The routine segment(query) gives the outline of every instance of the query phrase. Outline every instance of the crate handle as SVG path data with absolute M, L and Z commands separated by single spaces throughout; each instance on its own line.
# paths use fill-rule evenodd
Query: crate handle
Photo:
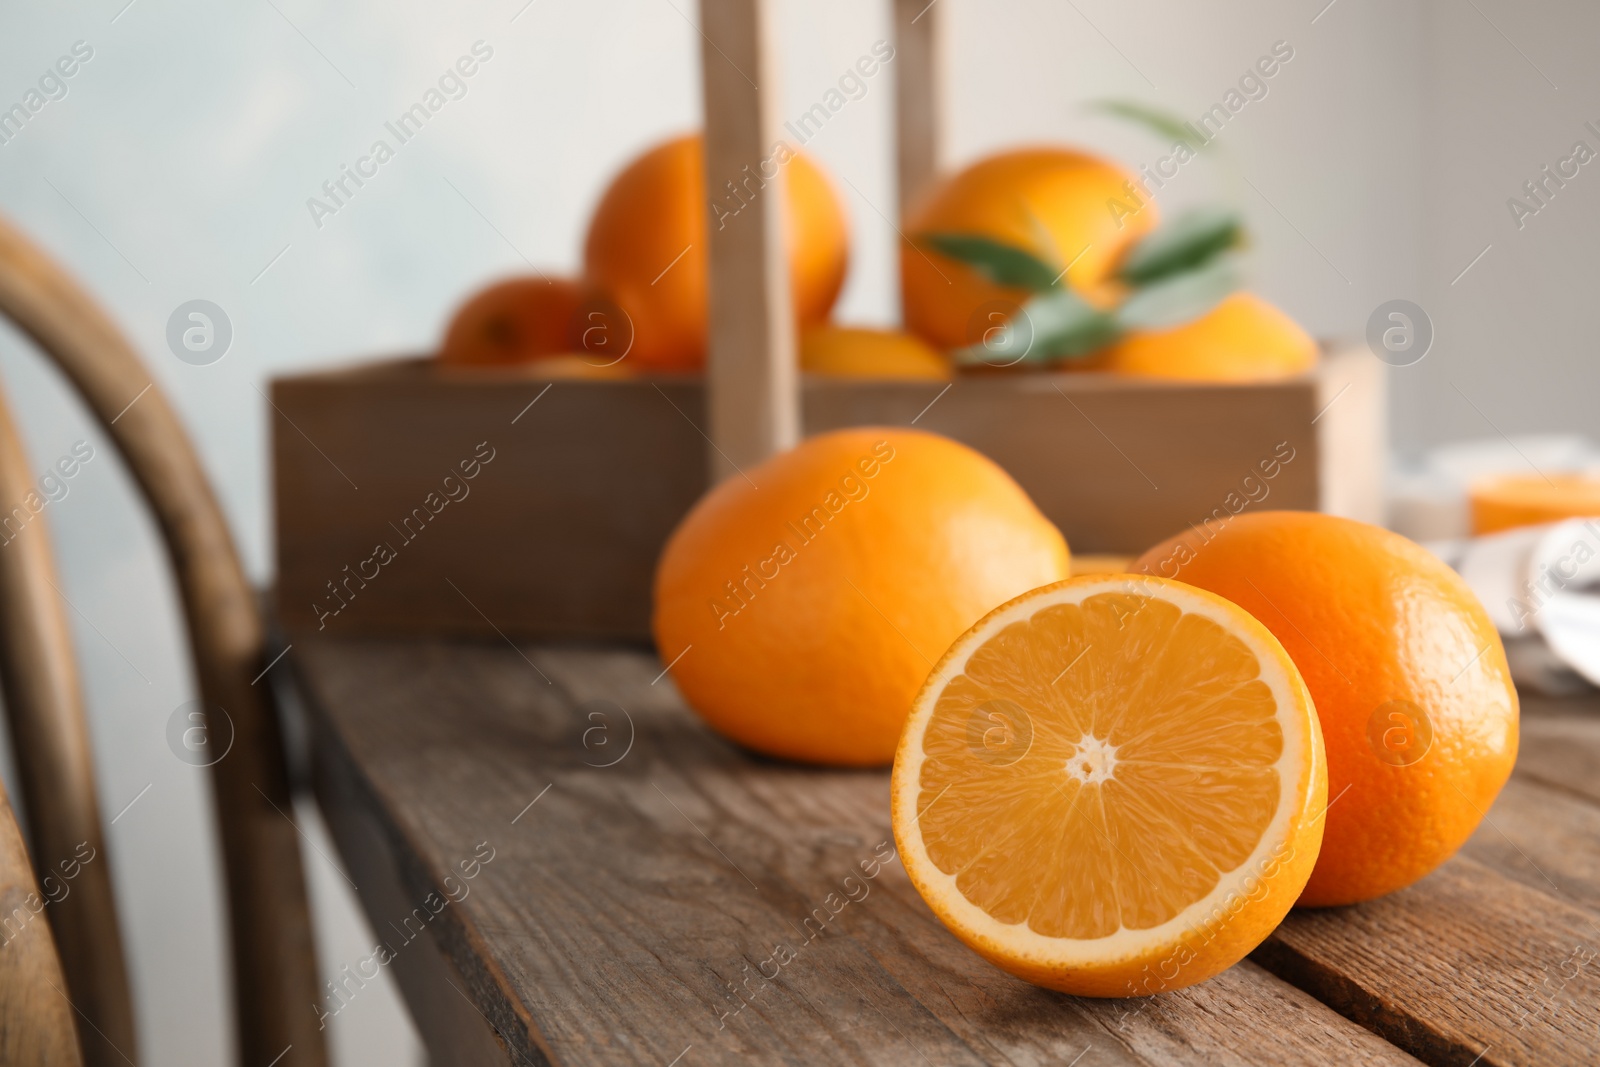
M 793 316 L 781 230 L 785 174 L 771 159 L 778 136 L 778 76 L 770 42 L 771 5 L 769 0 L 700 0 L 705 119 L 705 179 L 708 204 L 738 203 L 737 211 L 707 211 L 710 302 L 707 371 L 711 483 L 742 472 L 799 441 L 799 403 Z
M 710 477 L 712 485 L 740 473 L 799 441 L 801 427 L 795 329 L 782 231 L 785 175 L 779 157 L 779 76 L 771 39 L 772 0 L 700 0 L 702 71 L 705 117 L 705 191 L 708 204 L 723 205 L 724 210 L 708 210 L 709 326 L 706 382 Z M 940 58 L 942 7 L 924 0 L 893 0 L 896 47 L 896 160 L 899 213 L 938 170 L 943 138 Z
M 934 0 L 892 0 L 893 10 L 896 92 L 893 120 L 895 125 L 898 208 L 901 217 L 943 167 L 945 146 L 944 51 L 944 23 L 946 6 Z

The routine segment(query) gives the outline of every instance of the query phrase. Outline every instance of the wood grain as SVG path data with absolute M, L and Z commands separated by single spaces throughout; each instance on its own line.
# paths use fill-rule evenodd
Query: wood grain
M 895 101 L 895 120 L 898 214 L 904 219 L 917 199 L 939 173 L 944 163 L 945 125 L 944 6 L 928 0 L 893 0 L 896 96 Z
M 693 379 L 548 383 L 510 372 L 450 376 L 419 359 L 280 378 L 273 386 L 273 467 L 278 559 L 277 611 L 289 626 L 325 626 L 326 633 L 459 633 L 491 636 L 644 638 L 648 634 L 650 577 L 665 538 L 707 486 L 704 389 Z M 1088 373 L 960 378 L 952 384 L 808 379 L 801 390 L 806 433 L 859 425 L 913 425 L 961 440 L 994 459 L 1017 479 L 1078 553 L 1134 553 L 1255 494 L 1254 507 L 1314 509 L 1328 502 L 1323 437 L 1335 417 L 1382 409 L 1382 378 L 1349 390 L 1315 423 L 1324 395 L 1357 378 L 1375 360 L 1363 349 L 1329 355 L 1318 375 L 1268 386 L 1218 386 L 1132 381 Z M 483 443 L 496 457 L 469 481 L 457 469 Z M 1272 479 L 1260 479 L 1259 468 L 1285 442 L 1295 455 Z M 1338 478 L 1377 485 L 1382 467 L 1355 463 Z M 380 567 L 368 563 L 377 545 L 392 545 L 398 558 Z M 446 476 L 460 497 L 448 500 Z
M 1600 915 L 1600 806 L 1564 790 L 1547 786 L 1536 779 L 1519 773 L 1513 776 L 1479 828 L 1462 850 L 1462 854 L 1524 885 Z
M 1592 695 L 1575 700 L 1557 701 L 1523 698 L 1517 775 L 1569 792 L 1600 804 L 1600 698 Z
M 1600 767 L 1600 702 L 1593 698 L 1558 701 L 1523 698 L 1522 746 L 1515 773 L 1460 855 L 1409 889 L 1357 907 L 1295 912 L 1253 958 L 1430 1064 L 1590 1063 L 1600 1029 L 1600 804 L 1594 774 Z
M 228 894 L 236 1024 L 242 1061 L 252 1067 L 319 1067 L 327 1062 L 323 1038 L 303 1007 L 316 995 L 317 979 L 308 905 L 296 831 L 284 814 L 290 806 L 281 735 L 266 689 L 251 684 L 266 666 L 263 625 L 257 604 L 208 480 L 173 408 L 118 328 L 70 276 L 17 230 L 0 220 L 0 308 L 66 376 L 116 444 L 160 528 L 181 597 L 200 695 L 207 705 L 226 709 L 236 737 L 230 755 L 211 767 Z
M 623 648 L 327 639 L 298 634 L 290 657 L 311 709 L 320 763 L 319 798 L 334 820 L 370 819 L 396 859 L 391 865 L 350 861 L 358 883 L 388 881 L 411 903 L 446 889 L 445 877 L 482 841 L 497 850 L 463 899 L 442 909 L 428 933 L 461 975 L 466 992 L 505 1041 L 510 1063 L 669 1063 L 689 1049 L 682 1063 L 906 1064 L 1065 1064 L 1092 1048 L 1083 1064 L 1412 1062 L 1395 1049 L 1252 965 L 1242 964 L 1211 983 L 1152 1001 L 1089 1001 L 1052 994 L 1008 977 L 966 950 L 932 918 L 892 857 L 885 772 L 825 771 L 751 758 L 709 734 L 682 706 L 653 656 Z
M 4 788 L 0 784 L 0 937 L 5 940 L 0 946 L 0 1067 L 76 1067 L 83 1063 L 75 1029 L 77 1020 L 66 991 L 67 985 L 48 922 L 39 916 L 49 907 L 35 877 L 19 827 Z
M 19 526 L 15 514 L 0 516 L 9 524 L 0 529 L 0 675 L 15 762 L 31 830 L 34 857 L 52 895 L 64 893 L 49 909 L 48 921 L 60 952 L 66 991 L 77 1008 L 80 1046 L 90 1067 L 126 1063 L 124 1051 L 137 1049 L 131 997 L 100 816 L 88 728 L 67 622 L 55 587 L 56 575 L 45 514 L 31 516 L 24 505 Z M 0 389 L 0 501 L 21 503 L 35 490 L 33 473 L 3 393 Z
M 1592 913 L 1498 873 L 1472 859 L 1458 856 L 1412 887 L 1355 907 L 1294 911 L 1252 958 L 1352 1019 L 1427 1062 L 1437 1064 L 1583 1064 L 1592 1062 L 1600 1011 L 1596 990 L 1600 965 L 1600 936 Z M 1562 985 L 1562 975 L 1576 971 L 1576 979 Z
M 415 856 L 387 833 L 390 824 L 375 817 L 373 806 L 338 739 L 320 728 L 312 749 L 312 772 L 320 807 L 347 868 L 362 873 L 356 890 L 375 934 L 397 950 L 387 966 L 402 991 L 413 1022 L 430 1052 L 430 1067 L 477 1067 L 510 1063 L 506 1043 L 464 994 L 465 980 L 440 947 L 433 930 L 423 927 L 422 936 L 413 936 L 417 924 L 413 914 L 418 902 L 407 897 L 401 864 L 416 864 Z M 327 970 L 340 989 L 335 996 L 323 996 L 317 1009 L 335 1016 L 364 989 L 362 960 L 329 960 Z
M 771 43 L 769 0 L 700 0 L 701 59 L 705 113 L 705 175 L 707 203 L 734 206 L 708 212 L 709 276 L 709 342 L 707 366 L 708 465 L 712 482 L 738 475 L 799 441 L 800 430 L 794 315 L 784 237 L 786 194 L 785 158 L 779 152 L 778 102 L 780 81 Z

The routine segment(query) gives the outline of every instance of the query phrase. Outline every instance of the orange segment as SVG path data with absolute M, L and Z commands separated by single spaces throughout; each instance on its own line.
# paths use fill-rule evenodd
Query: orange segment
M 908 872 L 930 906 L 958 936 L 1002 968 L 1066 993 L 1113 996 L 1154 992 L 1199 981 L 1241 958 L 1276 926 L 1304 886 L 1319 849 L 1326 780 L 1319 728 L 1308 692 L 1284 649 L 1255 619 L 1222 598 L 1164 579 L 1119 574 L 1077 578 L 1038 589 L 992 612 L 950 648 L 917 698 L 896 759 L 893 781 L 895 829 Z M 1165 961 L 1155 980 L 1145 970 Z

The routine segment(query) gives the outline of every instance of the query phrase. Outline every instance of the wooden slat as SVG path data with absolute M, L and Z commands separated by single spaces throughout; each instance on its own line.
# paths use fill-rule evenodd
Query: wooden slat
M 1251 958 L 1426 1062 L 1437 1064 L 1592 1064 L 1600 1022 L 1600 998 L 1594 996 L 1600 945 L 1594 914 L 1498 873 L 1467 857 L 1456 857 L 1416 885 L 1358 907 L 1295 911 Z M 1563 969 L 1579 974 L 1570 988 L 1560 985 Z
M 387 967 L 401 989 L 411 1017 L 427 1048 L 433 1050 L 432 1067 L 482 1067 L 512 1063 L 506 1043 L 465 995 L 466 981 L 444 952 L 431 929 L 406 941 L 417 924 L 413 910 L 426 899 L 426 891 L 411 899 L 406 886 L 419 880 L 417 875 L 403 876 L 401 871 L 416 861 L 411 850 L 389 835 L 393 824 L 378 819 L 360 773 L 354 773 L 343 745 L 319 725 L 313 747 L 312 772 L 320 807 L 346 867 L 360 873 L 357 891 L 374 933 L 397 949 Z M 339 984 L 337 993 L 321 996 L 316 1011 L 336 1016 L 365 989 L 361 971 L 372 972 L 363 959 L 329 960 L 326 969 Z
M 944 164 L 945 118 L 944 20 L 947 6 L 927 0 L 892 0 L 893 10 L 896 83 L 895 122 L 898 208 L 901 218 L 907 214 L 918 196 L 929 186 Z
M 66 375 L 118 448 L 160 527 L 180 592 L 200 695 L 206 705 L 225 708 L 235 732 L 230 756 L 212 765 L 212 779 L 228 894 L 236 1023 L 242 1062 L 253 1067 L 320 1067 L 327 1062 L 323 1035 L 308 1007 L 318 984 L 298 835 L 284 813 L 291 807 L 282 743 L 266 687 L 251 684 L 266 666 L 263 622 L 216 498 L 172 406 L 115 324 L 64 270 L 14 228 L 0 220 L 0 308 Z
M 1294 912 L 1254 959 L 1429 1063 L 1591 1063 L 1600 1033 L 1600 790 L 1600 720 L 1596 701 L 1525 700 L 1518 769 L 1461 854 L 1409 889 L 1357 907 Z
M 832 771 L 753 760 L 708 733 L 680 703 L 653 657 L 636 651 L 433 642 L 331 641 L 300 634 L 291 655 L 317 725 L 320 799 L 340 824 L 340 808 L 358 808 L 397 859 L 376 865 L 347 854 L 358 883 L 389 881 L 411 903 L 445 888 L 444 875 L 485 840 L 497 851 L 465 899 L 440 911 L 428 935 L 457 969 L 475 1005 L 507 1041 L 510 1063 L 628 1063 L 686 1063 L 1065 1064 L 1092 1048 L 1082 1064 L 1412 1062 L 1400 1052 L 1248 963 L 1215 981 L 1151 1001 L 1087 1001 L 1043 991 L 1004 975 L 964 948 L 933 919 L 892 858 L 868 881 L 860 867 L 891 848 L 885 773 Z M 779 945 L 795 955 L 778 967 Z
M 67 891 L 49 912 L 69 994 L 79 1010 L 80 1046 L 90 1067 L 126 1063 L 123 1050 L 136 1050 L 134 1017 L 99 808 L 87 721 L 67 624 L 54 584 L 57 580 L 45 514 L 30 517 L 24 509 L 20 529 L 14 515 L 0 515 L 8 523 L 0 537 L 0 681 L 38 868 L 56 893 Z M 0 389 L 0 501 L 21 502 L 35 491 L 34 476 L 3 393 Z
M 329 633 L 504 633 L 535 637 L 647 637 L 651 573 L 667 535 L 705 488 L 705 394 L 700 382 L 681 379 L 548 383 L 508 373 L 446 376 L 421 360 L 282 378 L 273 385 L 273 454 L 279 611 L 287 625 L 317 627 L 323 612 Z M 949 384 L 808 379 L 802 386 L 806 432 L 861 425 L 911 425 L 949 436 L 984 452 L 1012 474 L 1079 553 L 1134 553 L 1255 493 L 1253 507 L 1317 509 L 1326 489 L 1321 435 L 1335 417 L 1382 401 L 1368 390 L 1351 388 L 1314 424 L 1326 383 L 1350 381 L 1375 360 L 1363 349 L 1329 354 L 1317 375 L 1263 387 L 1132 381 L 1085 373 L 968 377 Z M 458 471 L 481 447 L 495 458 L 468 481 Z M 1259 475 L 1283 442 L 1294 451 L 1271 480 Z M 392 546 L 397 559 L 380 567 L 370 561 L 378 544 Z
M 739 188 L 743 205 L 737 212 L 708 218 L 710 306 L 708 366 L 708 432 L 712 446 L 708 454 L 712 482 L 738 475 L 799 440 L 799 408 L 793 310 L 783 236 L 786 177 L 774 151 L 779 142 L 779 80 L 771 49 L 769 0 L 700 0 L 705 120 L 706 201 L 717 205 L 729 199 L 728 182 Z
M 1583 698 L 1563 700 L 1524 698 L 1522 704 L 1521 737 L 1516 774 L 1553 787 L 1567 790 L 1600 804 L 1600 697 L 1590 695 Z
M 33 872 L 22 836 L 4 787 L 0 784 L 0 940 L 0 1063 L 9 1067 L 76 1067 L 83 1063 L 75 1031 L 77 1020 L 66 990 L 67 986 L 49 924 L 41 914 L 50 907 Z
M 1600 915 L 1600 806 L 1567 790 L 1547 786 L 1532 777 L 1516 774 L 1508 783 L 1485 820 L 1461 853 L 1524 885 Z

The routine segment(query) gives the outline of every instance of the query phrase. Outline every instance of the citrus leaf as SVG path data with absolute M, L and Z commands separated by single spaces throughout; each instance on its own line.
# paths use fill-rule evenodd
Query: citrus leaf
M 1183 119 L 1162 109 L 1133 100 L 1112 98 L 1092 102 L 1086 106 L 1090 109 L 1130 121 L 1158 135 L 1184 144 L 1197 151 L 1205 149 L 1210 143 Z
M 918 239 L 946 256 L 967 264 L 995 284 L 1010 287 L 1021 287 L 1037 291 L 1052 289 L 1062 272 L 1029 251 L 982 235 L 951 233 L 925 233 Z
M 1244 236 L 1243 222 L 1238 213 L 1230 209 L 1210 207 L 1194 209 L 1161 226 L 1138 242 L 1124 257 L 1118 269 L 1118 276 L 1131 284 L 1143 286 L 1176 274 L 1192 271 L 1208 263 L 1227 250 L 1242 243 Z
M 989 332 L 982 343 L 958 350 L 954 358 L 959 365 L 970 366 L 984 365 L 1000 367 L 1024 363 L 1040 363 L 1085 356 L 1116 340 L 1122 331 L 1115 315 L 1095 308 L 1070 289 L 1058 288 L 1034 296 L 1016 312 L 1005 326 Z
M 1122 329 L 1151 329 L 1171 327 L 1197 318 L 1209 311 L 1240 285 L 1240 273 L 1233 257 L 1223 257 L 1196 269 L 1170 275 L 1136 291 L 1116 309 L 1114 318 Z

